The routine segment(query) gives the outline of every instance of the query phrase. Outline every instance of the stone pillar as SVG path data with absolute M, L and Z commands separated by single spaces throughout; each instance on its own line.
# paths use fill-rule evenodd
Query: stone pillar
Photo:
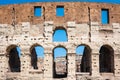
M 76 33 L 75 35 L 76 31 L 75 33 L 76 29 L 76 23 L 71 21 L 70 21 L 68 22 L 67 23 L 67 30 L 68 38 L 68 42 L 72 42 L 70 43 L 76 42 Z
M 53 21 L 45 21 L 44 24 L 44 34 L 45 40 L 43 41 L 47 44 L 45 46 L 45 50 L 44 63 L 44 80 L 52 80 L 53 76 L 53 57 L 51 48 L 49 43 L 53 42 L 52 41 L 53 29 Z
M 113 29 L 113 33 L 114 31 L 113 37 L 114 45 L 112 46 L 114 49 L 114 75 L 117 77 L 119 77 L 119 79 L 115 79 L 118 80 L 120 79 L 120 39 L 119 34 L 120 36 L 119 30 L 120 32 L 120 23 L 112 23 Z
M 30 62 L 30 56 L 29 47 L 27 46 L 22 46 L 21 49 L 21 54 L 20 58 L 21 64 L 21 73 L 22 79 L 26 79 L 29 74 L 30 64 L 31 60 Z
M 120 54 L 114 54 L 114 72 L 115 76 L 120 78 Z
M 44 80 L 52 80 L 53 78 L 53 54 L 51 52 L 52 50 L 48 48 L 44 48 L 46 49 L 44 55 L 45 53 L 44 60 Z
M 74 45 L 69 45 L 67 46 L 68 52 L 67 57 L 68 61 L 68 65 L 67 63 L 68 69 L 67 68 L 68 73 L 67 78 L 69 80 L 76 80 L 76 65 L 75 58 L 76 60 L 75 48 L 74 50 L 75 46 Z M 73 43 L 74 44 L 76 41 L 76 37 L 75 39 L 76 35 L 75 32 L 76 34 L 75 30 L 76 32 L 75 28 L 76 30 L 76 23 L 72 21 L 68 21 L 70 22 L 67 22 L 67 28 L 68 26 L 67 30 L 68 36 L 68 41 L 69 43 Z
M 91 56 L 91 72 L 92 76 L 96 76 L 94 77 L 99 76 L 100 76 L 99 69 L 99 54 L 97 53 L 93 53 Z
M 45 43 L 52 42 L 53 29 L 53 21 L 45 21 L 44 26 L 44 32 L 45 40 L 43 41 L 47 42 Z
M 6 53 L 6 47 L 2 45 L 0 47 L 0 80 L 6 80 L 6 74 L 8 71 L 9 68 L 8 59 L 9 61 L 8 56 L 6 56 L 7 51 Z
M 68 71 L 67 69 L 68 73 L 68 80 L 76 80 L 76 64 L 75 60 L 76 58 L 76 54 L 74 53 L 68 53 L 67 59 L 68 57 Z
M 8 65 L 5 65 L 9 63 L 6 61 L 6 59 L 5 54 L 0 54 L 0 65 L 1 63 L 0 68 L 0 80 L 5 80 L 6 78 L 5 72 L 6 74 L 7 72 L 7 67 L 6 66 Z

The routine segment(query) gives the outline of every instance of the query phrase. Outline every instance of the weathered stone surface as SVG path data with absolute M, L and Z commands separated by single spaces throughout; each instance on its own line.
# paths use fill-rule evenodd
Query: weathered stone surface
M 0 80 L 89 80 L 120 80 L 120 25 L 120 5 L 113 4 L 97 3 L 75 2 L 48 2 L 46 3 L 37 3 L 17 4 L 4 6 L 0 6 Z M 67 76 L 68 77 L 59 79 L 60 78 L 53 78 L 54 70 L 53 63 L 54 65 L 54 59 L 53 61 L 54 53 L 54 49 L 59 46 L 64 47 L 67 51 Z M 79 45 L 86 46 L 84 47 L 88 49 L 86 50 L 88 51 L 84 51 L 91 54 L 86 58 L 90 58 L 85 61 L 89 62 L 90 66 L 84 69 L 89 69 L 89 72 L 77 72 L 76 69 L 76 49 Z M 107 59 L 107 64 L 110 64 L 110 60 L 112 60 L 111 64 L 113 65 L 112 68 L 113 71 L 109 72 L 103 72 L 105 73 L 100 72 L 100 52 L 102 46 L 107 46 L 107 48 L 111 51 L 105 54 L 109 54 L 112 52 L 113 59 Z M 10 65 L 9 66 L 10 51 L 11 49 L 16 47 L 16 46 L 20 47 L 21 52 L 20 63 L 21 67 L 20 65 L 21 72 L 11 72 Z M 32 48 L 36 46 L 42 46 L 44 49 L 44 58 L 39 58 L 37 62 L 38 66 L 38 69 L 34 69 L 32 66 L 31 61 Z M 53 38 L 54 32 L 57 29 L 65 29 L 67 33 L 68 42 L 53 42 Z M 109 9 L 109 24 L 105 25 L 101 24 L 101 9 Z M 57 17 L 56 14 L 56 6 L 60 6 L 60 5 L 64 6 L 65 10 L 65 15 L 62 17 Z M 43 12 L 41 17 L 35 17 L 34 14 L 34 6 L 41 6 Z

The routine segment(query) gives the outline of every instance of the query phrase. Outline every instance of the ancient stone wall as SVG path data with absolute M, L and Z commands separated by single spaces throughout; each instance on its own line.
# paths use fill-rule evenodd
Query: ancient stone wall
M 53 21 L 55 25 L 56 24 L 59 24 L 64 23 L 70 21 L 75 21 L 77 23 L 89 23 L 89 15 L 90 14 L 91 21 L 94 22 L 99 22 L 100 25 L 101 21 L 100 19 L 101 13 L 101 9 L 109 9 L 110 17 L 109 16 L 110 20 L 110 23 L 116 22 L 117 24 L 120 20 L 120 18 L 117 16 L 120 16 L 120 8 L 119 10 L 120 6 L 120 5 L 101 3 L 94 3 L 78 2 L 64 2 L 66 3 L 62 2 L 58 2 L 50 3 L 52 2 L 49 2 L 45 3 L 33 3 L 21 4 L 17 4 L 4 6 L 0 6 L 0 23 L 5 23 L 12 24 L 12 23 L 14 20 L 16 24 L 20 22 L 29 22 L 33 24 L 43 23 L 45 21 Z M 65 10 L 65 16 L 63 17 L 57 17 L 56 14 L 56 6 L 64 6 Z M 42 12 L 43 12 L 41 17 L 38 17 L 40 18 L 34 16 L 34 7 L 36 6 L 41 6 L 42 8 Z M 89 9 L 90 9 L 90 13 L 89 13 Z
M 88 79 L 95 80 L 99 79 L 103 80 L 107 79 L 114 80 L 119 80 L 120 78 L 120 45 L 120 17 L 119 19 L 120 13 L 120 5 L 110 4 L 100 3 L 96 3 L 74 2 L 70 2 L 62 3 L 64 2 L 58 3 L 60 2 L 53 3 L 47 2 L 49 3 L 35 3 L 19 4 L 3 6 L 0 6 L 0 60 L 0 77 L 2 80 L 9 79 L 20 80 L 18 79 L 25 80 L 55 80 L 53 77 L 53 69 L 54 71 L 53 62 L 53 51 L 55 47 L 60 46 L 64 47 L 67 51 L 67 77 L 62 79 L 67 80 L 84 80 Z M 90 67 L 90 71 L 88 72 L 83 73 L 79 72 L 76 72 L 76 53 L 75 51 L 78 45 L 84 45 L 88 49 L 88 53 L 90 53 L 89 60 Z M 31 67 L 31 52 L 30 52 L 32 47 L 36 46 L 37 45 L 41 45 L 44 49 L 44 65 L 42 71 L 40 70 L 32 70 Z M 107 51 L 112 51 L 112 55 L 113 59 L 110 59 L 114 61 L 112 64 L 111 68 L 113 71 L 104 73 L 100 72 L 99 60 L 100 56 L 100 50 L 102 46 L 104 46 L 110 50 Z M 20 66 L 21 71 L 19 72 L 12 72 L 10 71 L 9 60 L 9 56 L 10 50 L 16 46 L 20 47 L 21 51 L 20 61 L 21 67 Z M 53 42 L 53 38 L 54 32 L 57 28 L 63 28 L 65 29 L 67 33 L 68 41 L 66 42 Z M 106 25 L 101 24 L 101 9 L 108 9 L 109 11 L 109 19 L 110 23 Z M 57 17 L 56 14 L 56 6 L 58 6 L 60 5 L 64 6 L 65 10 L 65 16 L 61 17 Z M 35 17 L 34 14 L 34 6 L 41 6 L 43 10 L 42 16 L 40 17 Z M 109 63 L 109 59 L 108 60 L 108 65 Z

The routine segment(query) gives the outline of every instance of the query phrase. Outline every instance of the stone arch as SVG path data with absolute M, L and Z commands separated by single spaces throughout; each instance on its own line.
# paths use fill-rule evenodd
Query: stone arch
M 33 44 L 30 48 L 30 51 L 31 55 L 30 53 L 31 59 L 31 67 L 34 69 L 41 69 L 42 70 L 44 58 L 44 48 L 40 45 L 36 43 L 37 44 Z
M 110 45 L 106 44 L 102 46 L 101 47 L 99 53 L 100 53 L 99 58 L 99 66 L 100 72 L 107 72 L 114 73 L 114 51 L 112 47 Z M 109 63 L 108 64 L 108 62 L 109 62 Z
M 8 59 L 9 69 L 7 69 L 11 72 L 20 72 L 21 70 L 20 71 L 21 66 L 20 57 L 20 51 L 18 51 L 18 48 L 20 48 L 16 45 L 11 45 L 9 46 L 8 46 L 6 50 L 7 54 L 6 54 Z
M 76 72 L 90 72 L 91 68 L 91 49 L 88 45 L 84 44 L 80 44 L 82 45 L 78 45 L 76 49 Z M 80 49 L 82 49 L 78 47 L 83 47 L 82 50 L 83 48 L 82 53 L 83 54 L 78 53 L 77 50 L 78 48 L 80 52 Z
M 67 62 L 68 62 L 67 59 L 67 49 L 65 47 L 61 46 L 58 46 L 54 48 L 53 51 L 53 78 L 63 78 L 67 77 L 67 72 L 68 74 L 67 67 L 68 69 Z M 64 56 L 60 56 L 60 55 L 56 57 L 55 56 L 55 50 L 59 48 L 61 48 L 65 50 L 65 55 Z M 62 53 L 64 52 L 62 50 L 58 50 L 60 51 L 56 53 Z M 62 54 L 62 55 L 63 55 L 64 54 Z
M 53 42 L 67 42 L 68 41 L 68 37 L 67 30 L 65 28 L 61 27 L 58 27 L 54 29 L 53 36 Z M 62 34 L 62 35 L 61 36 L 61 34 Z

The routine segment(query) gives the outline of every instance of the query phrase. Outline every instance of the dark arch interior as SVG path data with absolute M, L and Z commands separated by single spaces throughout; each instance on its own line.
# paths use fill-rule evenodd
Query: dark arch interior
M 53 57 L 53 78 L 66 78 L 67 76 L 67 56 L 66 49 L 62 47 L 58 47 L 56 48 L 55 48 L 53 52 L 54 52 Z M 63 53 L 62 49 L 64 49 L 65 51 L 64 55 L 60 55 L 56 57 L 55 55 Z M 60 51 L 56 50 L 59 51 L 55 53 L 55 49 L 57 49 L 59 48 L 61 48 L 61 50 L 58 50 Z
M 44 65 L 42 64 L 43 62 L 43 56 L 44 58 L 43 54 L 44 56 L 44 51 L 43 47 L 42 47 L 38 45 L 34 46 L 31 48 L 31 67 L 32 65 L 33 69 L 37 69 L 41 66 L 38 66 L 38 61 L 39 63 L 42 61 L 41 65 Z M 40 62 L 39 62 L 39 61 L 40 61 Z
M 38 57 L 37 59 L 37 54 L 35 50 L 35 47 L 34 47 L 31 52 L 31 65 L 33 68 L 34 69 L 38 69 L 37 63 Z
M 9 62 L 8 60 L 11 72 L 20 72 L 20 68 L 21 64 L 20 66 L 21 62 L 20 64 L 19 52 L 17 51 L 17 47 L 15 47 L 11 49 L 9 53 Z
M 114 52 L 112 48 L 108 46 L 102 46 L 100 50 L 99 63 L 100 61 L 100 72 L 114 72 Z
M 79 47 L 84 46 L 82 54 L 77 54 L 76 57 L 76 72 L 90 72 L 91 66 L 91 54 L 90 56 L 91 52 L 90 48 L 83 45 L 81 45 L 77 47 Z

